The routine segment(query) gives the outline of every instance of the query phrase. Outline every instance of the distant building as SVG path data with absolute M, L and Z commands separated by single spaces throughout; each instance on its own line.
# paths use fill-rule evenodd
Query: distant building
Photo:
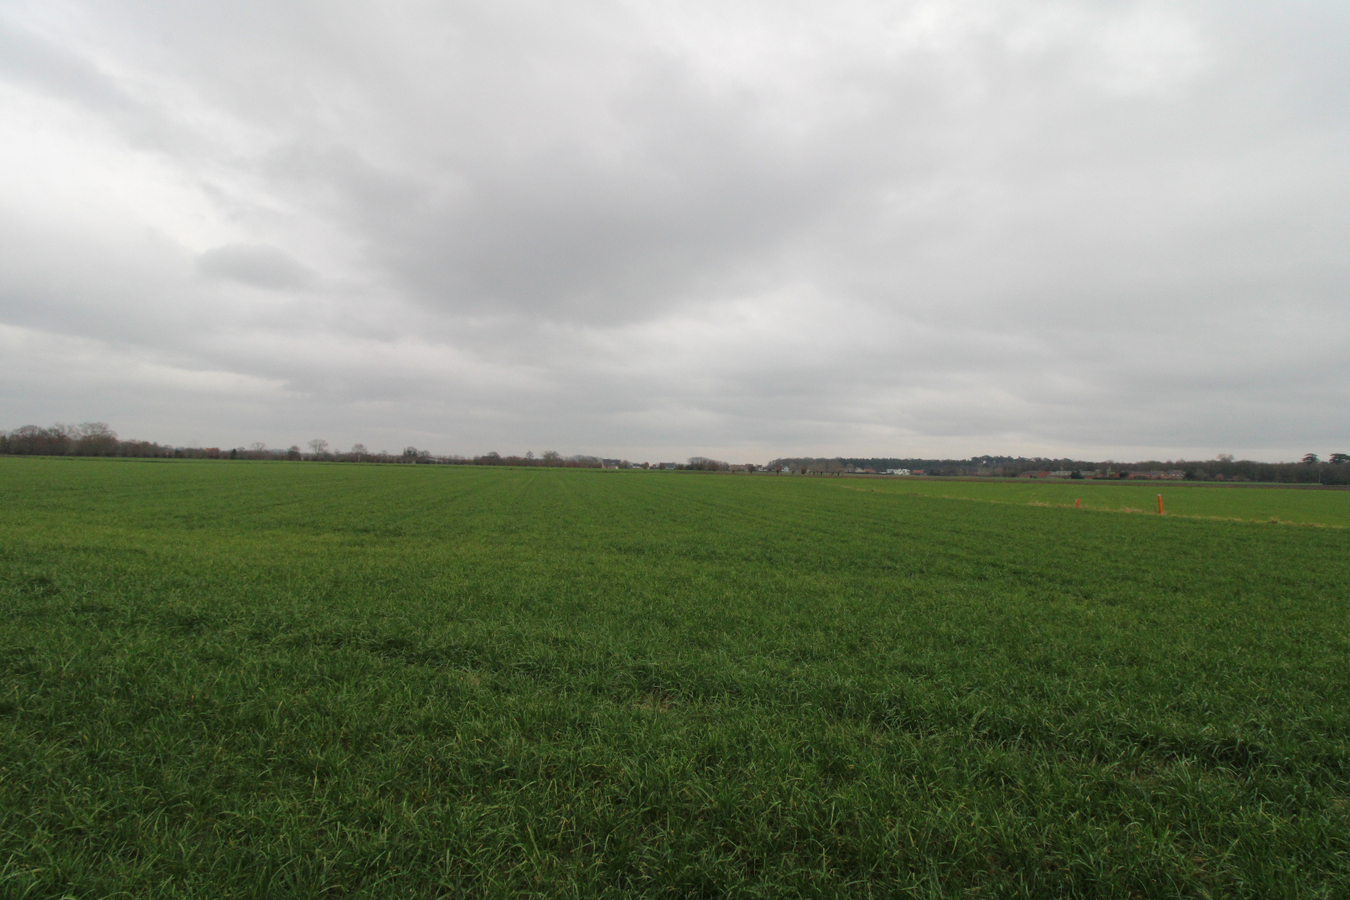
M 891 475 L 903 476 L 911 474 L 911 470 L 907 468 L 892 468 L 885 470 L 884 474 Z

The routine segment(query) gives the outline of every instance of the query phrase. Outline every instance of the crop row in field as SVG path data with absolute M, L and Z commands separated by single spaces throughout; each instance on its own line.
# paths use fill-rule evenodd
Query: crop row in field
M 980 500 L 994 503 L 1039 504 L 1068 507 L 1081 501 L 1081 508 L 1112 511 L 1157 513 L 1157 498 L 1161 495 L 1165 514 L 1262 522 L 1350 527 L 1350 493 L 1338 489 L 1246 487 L 1209 484 L 1189 484 L 1184 482 L 1014 481 L 935 479 L 847 479 L 850 488 L 956 499 Z

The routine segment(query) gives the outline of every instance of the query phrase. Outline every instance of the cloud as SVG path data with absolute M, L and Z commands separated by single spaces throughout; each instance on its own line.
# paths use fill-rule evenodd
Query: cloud
M 206 251 L 198 257 L 196 263 L 198 271 L 209 277 L 231 280 L 256 287 L 277 290 L 299 289 L 310 283 L 314 274 L 296 259 L 278 248 L 265 245 L 231 243 Z
M 34 420 L 92 418 L 147 436 L 283 446 L 313 437 L 463 452 L 557 449 L 673 459 L 696 453 L 765 459 L 786 453 L 1208 455 L 1221 450 L 1288 458 L 1350 438 L 1333 411 L 1350 401 L 1345 143 L 1350 14 L 1332 5 L 1271 9 L 1258 3 L 904 2 L 685 4 L 671 8 L 614 0 L 563 7 L 519 0 L 482 6 L 389 8 L 366 2 L 200 5 L 131 0 L 115 10 L 81 0 L 0 10 L 0 239 L 0 326 L 49 337 L 13 344 L 11 370 L 50 365 L 52 345 L 97 346 L 108 365 L 139 374 L 101 387 L 102 410 L 66 412 L 89 397 L 66 379 L 36 396 L 13 375 L 0 375 L 0 393 Z

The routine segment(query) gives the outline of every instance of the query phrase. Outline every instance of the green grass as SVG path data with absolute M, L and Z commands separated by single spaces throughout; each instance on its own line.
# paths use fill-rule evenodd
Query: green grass
M 1273 520 L 1289 524 L 1313 524 L 1350 528 L 1350 498 L 1345 490 L 1310 488 L 1272 488 L 1164 481 L 1151 482 L 990 480 L 978 481 L 916 478 L 902 479 L 866 479 L 847 479 L 850 488 L 1002 503 L 1072 506 L 1079 500 L 1083 508 L 1117 511 L 1157 513 L 1157 497 L 1163 495 L 1164 514 L 1267 522 Z
M 570 470 L 0 458 L 0 897 L 545 896 L 1341 897 L 1350 894 L 1350 530 L 1062 508 L 1057 486 L 926 484 L 922 488 L 1004 502 L 977 503 L 922 495 L 903 482 Z M 1350 493 L 1165 488 L 1198 515 L 1345 523 Z M 1134 486 L 1062 486 L 1110 506 Z

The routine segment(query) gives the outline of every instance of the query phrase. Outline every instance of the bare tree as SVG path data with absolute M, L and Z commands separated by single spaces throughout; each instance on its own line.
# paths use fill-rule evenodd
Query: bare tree
M 73 429 L 75 436 L 75 452 L 80 455 L 95 456 L 110 456 L 116 454 L 118 447 L 118 436 L 106 423 L 98 422 L 85 422 Z
M 307 444 L 311 451 L 315 459 L 325 458 L 329 443 L 325 440 L 316 438 L 311 440 Z
M 67 426 L 58 424 L 49 429 L 34 425 L 25 425 L 9 433 L 10 453 L 38 455 L 64 455 L 69 452 L 71 440 L 67 430 Z

